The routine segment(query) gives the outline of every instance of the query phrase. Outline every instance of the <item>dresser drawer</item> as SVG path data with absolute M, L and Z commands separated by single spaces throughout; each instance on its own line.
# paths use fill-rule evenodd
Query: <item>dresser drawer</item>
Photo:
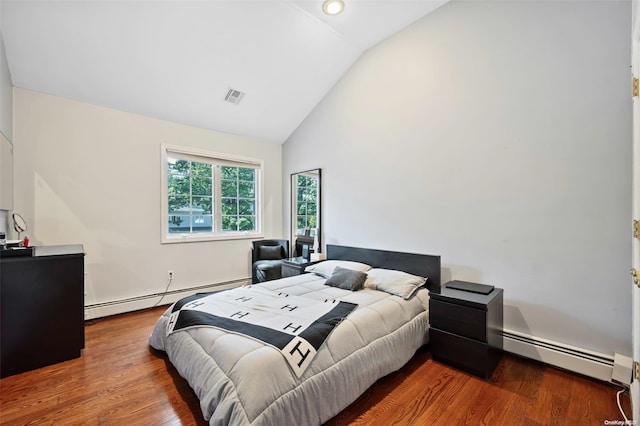
M 487 312 L 483 310 L 446 302 L 438 300 L 430 299 L 429 306 L 429 321 L 432 327 L 482 342 L 487 343 Z
M 431 349 L 432 357 L 435 361 L 445 363 L 464 371 L 485 378 L 489 378 L 497 364 L 497 359 L 492 354 L 492 349 L 486 344 L 449 333 L 431 327 L 429 344 Z

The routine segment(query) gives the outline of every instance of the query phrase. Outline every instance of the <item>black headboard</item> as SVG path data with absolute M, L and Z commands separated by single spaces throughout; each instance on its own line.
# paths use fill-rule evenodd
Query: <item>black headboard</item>
M 356 261 L 368 264 L 376 268 L 394 269 L 404 271 L 416 275 L 428 278 L 426 285 L 429 290 L 439 292 L 441 283 L 441 261 L 440 256 L 399 252 L 334 245 L 327 245 L 327 259 Z

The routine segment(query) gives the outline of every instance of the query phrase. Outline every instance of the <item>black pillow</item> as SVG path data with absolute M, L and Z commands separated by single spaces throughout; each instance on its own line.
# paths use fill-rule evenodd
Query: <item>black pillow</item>
M 279 246 L 259 246 L 259 259 L 264 260 L 278 260 L 283 258 L 283 251 L 282 247 L 278 245 Z
M 326 285 L 353 291 L 361 290 L 367 277 L 367 274 L 363 272 L 336 266 L 332 274 L 325 283 Z

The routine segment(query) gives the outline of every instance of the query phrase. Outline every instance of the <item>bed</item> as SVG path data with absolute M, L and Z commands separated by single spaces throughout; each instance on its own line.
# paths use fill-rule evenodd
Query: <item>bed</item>
M 321 424 L 332 418 L 358 398 L 378 379 L 401 368 L 428 339 L 428 293 L 440 289 L 440 257 L 436 256 L 333 245 L 327 245 L 327 261 L 316 264 L 313 272 L 214 294 L 191 296 L 169 307 L 159 319 L 148 341 L 153 348 L 164 351 L 180 375 L 186 379 L 198 398 L 204 418 L 212 425 L 242 425 Z M 243 323 L 242 327 L 253 327 L 245 334 L 234 329 L 224 329 L 238 309 L 226 303 L 232 299 L 243 301 L 251 299 L 259 305 L 259 310 L 266 309 L 264 299 L 285 298 L 288 307 L 306 303 L 322 310 L 316 319 L 300 319 L 325 330 L 321 343 L 312 343 L 315 348 L 301 350 L 300 341 L 310 343 L 320 335 L 309 326 L 302 334 L 293 336 L 289 342 L 266 343 L 253 334 L 266 330 L 271 331 L 271 326 L 249 326 Z M 296 317 L 277 315 L 266 319 L 298 324 Z M 204 316 L 220 322 L 204 325 L 199 322 Z M 426 277 L 424 285 L 414 281 L 415 277 Z M 296 315 L 295 310 L 287 310 L 287 315 Z M 360 289 L 353 291 L 351 286 L 358 284 Z M 310 351 L 312 360 L 306 358 Z M 404 275 L 392 271 L 404 271 Z

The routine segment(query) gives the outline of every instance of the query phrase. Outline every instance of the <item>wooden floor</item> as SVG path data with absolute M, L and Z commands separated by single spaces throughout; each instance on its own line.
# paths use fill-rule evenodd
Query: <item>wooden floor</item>
M 147 339 L 155 322 L 165 308 L 150 310 L 99 320 L 85 326 L 86 347 L 81 358 L 0 380 L 0 425 L 204 425 L 197 399 L 185 381 L 179 376 L 163 354 L 149 349 Z M 545 366 L 541 364 L 506 354 L 490 381 L 484 381 L 433 361 L 427 349 L 421 349 L 403 369 L 380 380 L 359 399 L 327 424 L 332 426 L 381 424 L 392 425 L 603 425 L 606 420 L 623 420 L 615 402 L 616 388 L 607 384 Z M 622 397 L 625 412 L 630 413 L 629 397 L 626 392 Z

